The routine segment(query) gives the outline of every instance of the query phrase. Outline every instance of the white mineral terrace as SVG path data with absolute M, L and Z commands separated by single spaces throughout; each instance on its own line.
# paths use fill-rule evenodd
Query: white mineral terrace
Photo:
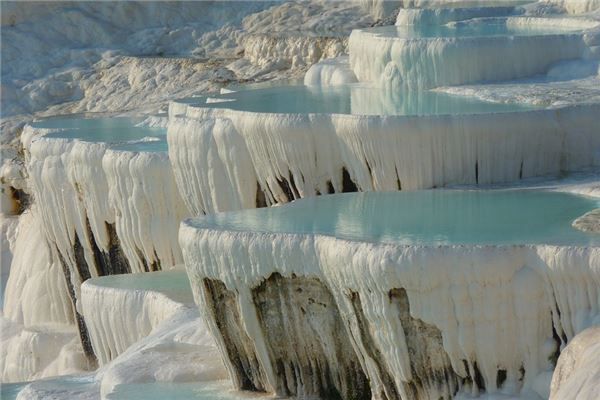
M 192 294 L 189 287 L 189 282 L 185 271 L 177 270 L 138 274 L 116 275 L 90 279 L 83 283 L 81 289 L 81 307 L 94 351 L 100 364 L 104 365 L 122 353 L 133 344 L 146 337 L 163 322 L 188 305 L 193 304 Z
M 373 193 L 336 195 L 300 200 L 282 207 L 212 215 L 182 223 L 180 240 L 195 297 L 227 361 L 229 373 L 237 387 L 288 395 L 337 393 L 344 398 L 378 397 L 393 398 L 449 398 L 459 393 L 475 395 L 482 392 L 512 394 L 536 392 L 547 397 L 553 357 L 577 333 L 600 322 L 599 285 L 600 237 L 573 229 L 571 220 L 598 206 L 598 200 L 570 194 L 527 190 L 493 191 L 429 191 L 410 193 Z M 282 336 L 294 343 L 286 348 Z
M 517 17 L 479 18 L 442 25 L 431 25 L 401 26 L 354 30 L 350 36 L 349 43 L 350 64 L 359 81 L 368 82 L 395 90 L 400 87 L 429 88 L 438 86 L 509 80 L 545 73 L 552 64 L 564 60 L 583 58 L 589 51 L 584 31 L 598 29 L 598 21 L 547 18 Z
M 203 98 L 171 103 L 168 132 L 169 153 L 176 180 L 184 201 L 193 215 L 253 207 L 261 200 L 270 205 L 312 195 L 353 190 L 366 191 L 411 190 L 469 183 L 487 184 L 514 181 L 524 178 L 578 170 L 599 164 L 600 137 L 594 123 L 600 105 L 592 104 L 546 109 L 536 109 L 525 105 L 484 102 L 461 96 L 444 96 L 428 91 L 404 91 L 394 94 L 359 84 L 348 84 L 341 86 L 314 87 L 286 86 L 243 91 L 210 97 L 230 101 L 208 102 Z
M 10 115 L 43 110 L 34 116 L 83 110 L 115 109 L 124 114 L 74 114 L 26 121 L 20 114 L 2 125 L 1 204 L 0 398 L 78 400 L 302 398 L 396 400 L 484 399 L 491 400 L 597 400 L 600 396 L 600 123 L 600 0 L 488 1 L 454 0 L 356 0 L 357 4 L 313 0 L 283 4 L 200 2 L 196 5 L 130 3 L 111 10 L 107 28 L 103 3 L 73 3 L 73 7 L 2 4 L 2 56 L 25 60 L 2 67 L 2 111 Z M 48 39 L 67 41 L 54 48 L 26 22 L 30 11 L 35 21 L 47 22 Z M 61 26 L 66 19 L 86 22 L 81 26 Z M 22 35 L 35 35 L 21 51 Z

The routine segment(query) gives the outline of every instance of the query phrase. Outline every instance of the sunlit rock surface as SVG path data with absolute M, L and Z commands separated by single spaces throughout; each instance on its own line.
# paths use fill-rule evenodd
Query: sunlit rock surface
M 597 124 L 600 41 L 596 1 L 560 0 L 534 3 L 415 0 L 392 2 L 362 1 L 370 17 L 355 3 L 315 1 L 274 4 L 241 2 L 190 4 L 124 4 L 115 8 L 100 4 L 2 5 L 2 57 L 2 276 L 6 281 L 6 260 L 13 259 L 1 324 L 1 382 L 26 380 L 93 369 L 96 356 L 102 367 L 95 373 L 10 385 L 8 399 L 22 387 L 20 398 L 171 398 L 177 396 L 239 398 L 223 380 L 227 369 L 235 387 L 287 395 L 356 398 L 468 398 L 474 396 L 548 398 L 553 367 L 560 349 L 582 329 L 598 323 L 594 200 L 569 200 L 572 209 L 562 210 L 562 200 L 539 208 L 523 199 L 524 214 L 510 219 L 498 203 L 482 216 L 463 214 L 459 207 L 421 198 L 402 208 L 415 213 L 423 205 L 443 216 L 437 223 L 422 217 L 402 224 L 427 227 L 400 238 L 377 229 L 405 213 L 399 211 L 355 225 L 349 216 L 394 209 L 396 202 L 345 208 L 332 225 L 349 237 L 312 236 L 308 232 L 332 216 L 328 207 L 309 228 L 310 218 L 268 225 L 270 230 L 248 233 L 234 227 L 259 227 L 252 215 L 217 217 L 228 228 L 211 234 L 184 227 L 181 240 L 203 252 L 186 257 L 195 263 L 196 300 L 205 303 L 211 332 L 217 336 L 220 354 L 185 285 L 168 286 L 171 273 L 114 275 L 171 268 L 184 260 L 176 237 L 180 221 L 190 215 L 277 205 L 304 197 L 350 191 L 408 190 L 459 184 L 473 188 L 507 182 L 527 186 L 533 177 L 587 170 L 600 164 Z M 46 115 L 87 110 L 159 114 L 139 119 L 57 120 L 21 127 L 35 113 Z M 570 395 L 576 386 L 593 399 L 594 373 L 570 373 L 560 366 L 555 381 Z M 238 86 L 238 82 L 302 77 L 305 85 Z M 397 23 L 398 27 L 376 28 L 353 47 L 350 30 Z M 376 47 L 372 32 L 395 31 L 389 49 Z M 598 196 L 597 183 L 558 189 Z M 533 236 L 510 232 L 511 242 L 503 239 L 508 222 L 526 227 Z M 466 226 L 471 235 L 461 236 L 447 226 Z M 430 244 L 420 244 L 431 230 L 440 233 Z M 172 103 L 167 117 L 166 103 L 178 96 L 196 96 Z M 558 225 L 538 224 L 548 219 L 547 210 Z M 219 95 L 203 93 L 226 86 Z M 433 91 L 411 89 L 442 85 Z M 459 220 L 444 218 L 451 209 Z M 488 57 L 472 58 L 475 49 Z M 464 201 L 475 209 L 482 203 Z M 486 231 L 472 221 L 484 221 Z M 489 226 L 499 227 L 490 237 Z
M 41 226 L 53 262 L 62 267 L 69 294 L 74 307 L 78 302 L 81 283 L 92 277 L 121 273 L 157 270 L 181 263 L 181 255 L 175 238 L 178 223 L 187 214 L 176 189 L 166 152 L 138 152 L 134 150 L 108 150 L 111 146 L 121 143 L 143 146 L 148 142 L 159 141 L 164 132 L 161 128 L 137 127 L 135 118 L 74 119 L 44 120 L 28 127 L 22 138 L 26 151 L 27 165 L 32 191 L 40 208 Z M 80 309 L 77 307 L 76 318 L 85 351 L 90 358 L 94 357 Z
M 308 86 L 292 87 L 284 86 L 242 91 L 221 95 L 223 102 L 209 102 L 203 98 L 171 103 L 167 138 L 174 175 L 184 201 L 193 215 L 280 203 L 318 194 L 359 191 L 411 190 L 466 183 L 489 184 L 510 181 L 591 167 L 600 162 L 597 156 L 600 144 L 594 121 L 598 108 L 596 104 L 536 110 L 524 105 L 482 102 L 463 97 L 440 96 L 433 92 L 400 92 L 397 97 L 383 90 L 357 85 L 315 88 Z
M 575 398 L 585 400 L 590 399 L 596 399 L 600 394 L 600 369 L 598 364 L 598 360 L 600 355 L 600 328 L 596 326 L 585 330 L 576 336 L 563 351 L 558 361 L 552 382 L 550 399 L 554 400 Z
M 384 27 L 353 31 L 349 40 L 350 64 L 359 81 L 368 82 L 395 90 L 402 87 L 421 88 L 427 89 L 439 86 L 511 80 L 543 73 L 554 63 L 570 59 L 581 58 L 587 49 L 581 31 L 597 27 L 597 21 L 567 21 L 563 24 L 552 19 L 516 17 L 474 20 L 439 26 L 431 25 Z
M 596 207 L 598 201 L 566 194 L 524 191 L 457 192 L 431 192 L 347 195 L 302 200 L 284 207 L 209 216 L 182 224 L 180 238 L 195 297 L 225 358 L 231 378 L 239 388 L 271 392 L 281 395 L 323 395 L 327 388 L 344 397 L 368 398 L 373 394 L 383 398 L 450 398 L 459 393 L 526 393 L 532 391 L 539 375 L 547 376 L 552 369 L 560 347 L 585 328 L 598 323 L 598 285 L 579 285 L 579 280 L 596 281 L 598 237 L 571 228 L 572 219 Z M 280 337 L 294 337 L 300 332 L 292 351 L 287 351 Z M 346 361 L 332 354 L 354 352 L 361 367 L 351 358 Z M 369 378 L 369 386 L 349 386 L 363 383 L 362 373 Z
M 87 280 L 82 286 L 81 306 L 94 351 L 101 364 L 105 364 L 115 358 L 130 346 L 148 335 L 156 326 L 176 313 L 185 305 L 193 303 L 187 277 L 184 271 L 165 271 L 138 275 L 115 275 Z

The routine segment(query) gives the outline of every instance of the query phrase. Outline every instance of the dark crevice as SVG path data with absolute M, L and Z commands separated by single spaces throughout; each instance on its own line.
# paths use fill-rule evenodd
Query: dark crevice
M 521 161 L 519 173 L 519 179 L 520 181 L 523 177 L 523 167 L 524 163 L 525 162 Z
M 485 391 L 485 382 L 476 362 L 473 363 L 474 377 L 474 382 L 477 386 L 479 390 L 484 391 Z
M 284 193 L 288 202 L 294 200 L 294 194 L 289 182 L 286 180 L 277 178 L 277 180 L 278 184 Z
M 497 372 L 496 383 L 496 387 L 499 388 L 503 385 L 507 378 L 507 370 L 505 369 L 498 369 Z
M 342 170 L 342 184 L 343 182 L 342 191 L 343 193 L 354 192 L 358 192 L 358 188 L 354 181 L 352 180 L 348 171 L 345 167 Z
M 373 182 L 372 168 L 371 167 L 367 160 L 365 158 L 365 163 L 370 177 L 372 182 Z
M 154 272 L 159 271 L 163 270 L 162 269 L 160 260 L 156 252 L 156 250 L 154 250 L 154 260 L 150 265 L 150 270 Z
M 248 336 L 242 322 L 235 293 L 227 289 L 223 282 L 206 278 L 203 281 L 204 295 L 206 302 L 207 311 L 215 322 L 225 346 L 227 357 L 233 368 L 233 383 L 237 390 L 264 391 L 266 380 L 264 373 L 257 359 L 253 342 Z
M 557 315 L 557 318 L 560 322 L 561 318 L 561 312 L 559 307 L 556 301 L 556 297 L 554 295 L 554 302 Z M 568 340 L 564 331 L 562 331 L 560 336 L 557 334 L 562 341 L 561 345 L 564 344 L 565 344 L 569 341 Z M 554 318 L 553 321 L 553 329 L 555 329 L 554 324 Z
M 411 316 L 409 299 L 405 289 L 397 288 L 389 291 L 390 302 L 397 308 L 403 330 L 409 355 L 410 365 L 413 379 L 405 384 L 405 391 L 412 394 L 408 398 L 417 400 L 429 398 L 433 395 L 439 395 L 439 399 L 451 399 L 458 392 L 460 379 L 453 370 L 450 359 L 443 346 L 441 331 L 436 327 Z
M 397 178 L 397 188 L 400 192 L 402 190 L 402 186 L 399 172 L 398 171 L 397 167 L 396 166 L 395 170 Z
M 561 339 L 555 327 L 553 318 L 551 318 L 552 322 L 552 335 L 556 346 L 555 350 L 549 357 L 549 359 L 554 367 L 556 366 L 559 357 L 561 352 Z
M 521 365 L 519 369 L 519 376 L 518 380 L 521 382 L 525 381 L 524 380 L 526 371 L 525 370 L 524 365 Z
M 97 272 L 99 276 L 131 273 L 131 269 L 128 261 L 124 254 L 120 245 L 120 241 L 117 235 L 114 224 L 109 224 L 105 222 L 105 228 L 109 237 L 108 252 L 102 251 L 98 246 L 92 231 L 90 223 L 88 218 L 86 218 L 86 227 L 89 239 L 89 243 L 92 249 Z
M 109 237 L 109 253 L 108 251 L 109 264 L 111 267 L 111 274 L 118 274 L 131 273 L 131 269 L 128 261 L 124 253 L 120 244 L 120 240 L 116 232 L 115 225 L 113 224 L 104 223 Z M 156 253 L 154 253 L 157 261 L 154 262 L 155 267 L 154 271 L 161 269 Z
M 478 161 L 476 161 L 475 166 L 475 176 L 476 184 L 479 184 L 479 170 Z
M 291 172 L 288 172 L 289 180 L 291 189 L 294 197 L 291 199 L 289 200 L 297 199 L 301 198 L 300 193 L 297 187 L 294 176 Z
M 93 349 L 87 328 L 83 317 L 77 310 L 75 306 L 77 299 L 68 265 L 57 247 L 56 252 L 60 262 L 67 287 L 68 294 L 70 298 L 75 315 L 79 335 L 83 350 L 86 357 L 93 370 L 97 365 L 97 359 Z
M 276 272 L 252 290 L 252 296 L 261 330 L 264 337 L 270 361 L 277 372 L 274 383 L 277 396 L 295 396 L 303 398 L 343 399 L 355 400 L 372 399 L 368 380 L 355 353 L 332 294 L 327 287 L 316 278 L 298 277 L 286 278 Z
M 143 271 L 146 272 L 150 272 L 149 266 L 142 252 L 139 248 L 135 247 L 136 254 L 141 263 L 143 267 Z
M 384 359 L 379 349 L 375 346 L 374 341 L 371 335 L 367 319 L 364 315 L 359 294 L 355 292 L 351 292 L 349 296 L 357 320 L 361 341 L 367 353 L 374 361 L 376 363 L 378 375 L 380 376 L 383 386 L 383 391 L 379 396 L 384 400 L 391 400 L 400 399 L 400 396 L 398 392 L 392 376 L 387 369 Z
M 10 192 L 9 194 L 14 203 L 14 208 L 13 212 L 19 215 L 23 213 L 31 204 L 31 199 L 29 195 L 21 189 L 17 189 L 9 185 L 8 189 Z
M 81 281 L 83 282 L 92 277 L 90 273 L 89 267 L 85 258 L 85 252 L 82 246 L 78 236 L 76 232 L 74 234 L 73 253 L 75 260 L 75 265 L 80 277 Z
M 256 207 L 259 208 L 267 207 L 267 203 L 265 194 L 261 187 L 260 183 L 257 182 L 256 198 L 255 203 L 256 201 Z
M 333 185 L 330 179 L 329 181 L 328 179 L 327 184 L 327 194 L 331 194 L 335 193 L 335 190 Z

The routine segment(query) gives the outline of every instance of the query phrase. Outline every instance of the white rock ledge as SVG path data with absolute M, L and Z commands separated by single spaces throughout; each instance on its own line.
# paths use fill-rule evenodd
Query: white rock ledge
M 457 392 L 474 395 L 482 392 L 516 394 L 533 390 L 537 376 L 548 376 L 558 355 L 558 349 L 584 329 L 600 322 L 600 248 L 590 247 L 534 245 L 491 246 L 407 246 L 349 241 L 333 237 L 305 234 L 264 233 L 203 228 L 188 220 L 180 228 L 180 241 L 195 298 L 218 344 L 233 382 L 240 389 L 265 391 L 284 396 L 337 393 L 346 398 L 379 397 L 391 399 L 451 399 Z
M 596 117 L 600 112 L 600 105 L 594 104 L 510 112 L 464 115 L 402 116 L 376 116 L 329 114 L 285 114 L 249 112 L 171 101 L 168 133 L 169 153 L 177 185 L 192 216 L 287 202 L 299 198 L 346 191 L 377 191 L 414 190 L 456 184 L 490 184 L 515 181 L 525 178 L 578 170 L 595 165 L 600 147 L 600 138 L 596 126 Z
M 89 279 L 81 285 L 81 307 L 93 348 L 100 365 L 104 365 L 121 354 L 130 346 L 147 336 L 164 321 L 194 303 L 185 271 L 177 270 L 135 274 L 121 275 Z
M 401 87 L 420 88 L 431 88 L 451 85 L 512 80 L 545 73 L 552 64 L 565 60 L 581 58 L 586 54 L 587 45 L 583 39 L 583 33 L 572 30 L 577 29 L 584 30 L 599 26 L 597 22 L 581 20 L 541 18 L 509 17 L 496 20 L 510 28 L 536 28 L 557 29 L 555 34 L 538 34 L 518 35 L 514 34 L 466 37 L 407 37 L 382 34 L 380 29 L 370 29 L 354 30 L 349 39 L 350 64 L 359 81 L 367 82 L 396 90 Z M 477 19 L 466 22 L 470 24 L 479 24 Z M 485 17 L 480 23 L 487 23 Z

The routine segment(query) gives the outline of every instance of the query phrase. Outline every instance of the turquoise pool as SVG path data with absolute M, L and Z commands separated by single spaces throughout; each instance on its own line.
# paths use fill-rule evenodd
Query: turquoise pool
M 436 190 L 413 192 L 373 192 L 340 194 L 302 199 L 284 206 L 210 215 L 191 221 L 193 226 L 207 229 L 275 233 L 321 234 L 351 240 L 374 242 L 387 242 L 408 245 L 505 245 L 538 244 L 600 246 L 600 235 L 581 232 L 571 226 L 573 220 L 590 210 L 600 207 L 600 200 L 571 194 L 539 190 L 523 190 L 487 190 L 480 191 Z
M 133 290 L 143 290 L 154 291 L 164 293 L 175 300 L 192 303 L 193 301 L 190 284 L 185 270 L 171 270 L 167 271 L 150 272 L 134 274 L 114 275 L 92 278 L 88 283 L 97 286 L 111 288 Z
M 132 151 L 138 145 L 142 148 L 148 146 L 155 147 L 159 145 L 153 141 L 161 142 L 166 136 L 166 129 L 160 128 L 141 126 L 136 126 L 144 120 L 143 117 L 112 117 L 90 118 L 76 116 L 72 117 L 58 117 L 37 121 L 31 124 L 33 128 L 61 129 L 58 131 L 45 135 L 49 138 L 56 138 L 77 139 L 82 141 L 107 143 L 115 145 L 131 145 Z
M 351 84 L 327 87 L 282 84 L 263 87 L 238 88 L 238 92 L 210 95 L 181 100 L 181 102 L 214 109 L 228 109 L 251 112 L 264 113 L 307 114 L 399 115 L 434 115 L 457 114 L 474 114 L 517 111 L 532 109 L 532 105 L 493 103 L 466 96 L 457 96 L 426 90 L 413 90 L 389 91 L 364 84 Z

